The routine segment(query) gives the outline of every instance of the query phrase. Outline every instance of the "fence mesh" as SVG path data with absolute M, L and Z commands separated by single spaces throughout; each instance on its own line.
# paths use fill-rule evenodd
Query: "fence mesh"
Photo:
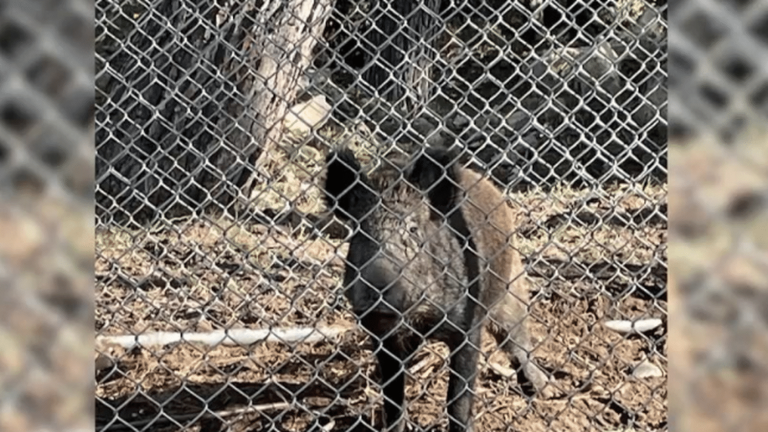
M 765 1 L 705 1 L 675 1 L 671 11 L 670 75 L 671 79 L 670 115 L 672 138 L 670 171 L 674 173 L 675 181 L 670 191 L 671 219 L 669 264 L 673 270 L 669 282 L 672 325 L 670 356 L 670 415 L 677 430 L 762 430 L 766 427 L 765 388 L 765 313 L 758 305 L 765 304 L 767 242 L 763 229 L 766 211 L 766 130 L 768 74 L 765 68 L 768 51 L 767 35 L 768 5 Z
M 458 372 L 475 384 L 472 416 L 478 430 L 667 430 L 666 268 L 667 1 L 354 1 L 97 0 L 96 5 L 96 418 L 97 430 L 381 430 L 402 392 L 410 426 L 443 429 L 464 418 L 455 397 Z M 436 168 L 423 159 L 413 168 L 389 163 L 427 150 L 451 149 L 468 171 L 424 195 L 401 182 L 424 188 Z M 470 328 L 466 291 L 481 301 L 501 300 L 487 326 Z M 437 210 L 457 204 L 450 198 L 459 189 L 475 204 L 459 204 L 463 217 L 443 219 Z M 399 343 L 383 336 L 393 327 L 393 309 L 404 332 Z M 341 147 L 349 149 L 342 165 L 328 155 Z M 530 384 L 543 376 L 550 380 L 546 390 Z M 531 339 L 528 345 L 517 321 L 523 318 Z M 403 391 L 398 392 L 398 370 L 406 374 Z M 387 360 L 387 353 L 407 356 L 405 362 Z M 355 177 L 363 182 L 341 197 Z M 488 174 L 480 184 L 471 172 Z M 479 285 L 466 279 L 479 272 Z M 532 352 L 526 360 L 518 345 Z M 346 223 L 340 208 L 353 216 Z
M 93 350 L 78 337 L 83 334 L 92 335 L 93 221 L 93 116 L 92 9 L 87 1 L 7 1 L 0 4 L 0 202 L 0 284 L 4 293 L 0 308 L 0 430 L 86 430 L 92 426 L 92 396 L 85 395 L 93 389 L 92 368 L 83 368 L 93 360 Z

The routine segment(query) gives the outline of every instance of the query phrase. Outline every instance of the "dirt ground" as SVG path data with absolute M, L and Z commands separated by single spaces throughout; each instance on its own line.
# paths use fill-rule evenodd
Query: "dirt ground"
M 210 431 L 314 431 L 379 430 L 381 401 L 374 360 L 366 336 L 356 327 L 340 291 L 346 245 L 339 230 L 288 222 L 278 226 L 220 218 L 187 220 L 137 233 L 115 229 L 96 231 L 96 329 L 99 335 L 127 335 L 158 331 L 209 331 L 228 328 L 307 327 L 337 326 L 348 330 L 324 342 L 291 345 L 265 341 L 248 347 L 207 346 L 185 343 L 125 351 L 116 346 L 99 347 L 118 361 L 98 374 L 96 394 L 97 430 Z M 667 431 L 666 256 L 666 186 L 617 186 L 591 191 L 562 187 L 547 193 L 538 191 L 512 195 L 510 203 L 521 212 L 516 246 L 528 257 L 532 286 L 531 324 L 537 345 L 534 355 L 565 395 L 553 400 L 538 400 L 521 387 L 507 360 L 489 336 L 485 338 L 475 406 L 478 431 Z M 443 344 L 426 344 L 410 365 L 407 391 L 410 421 L 423 428 L 445 429 L 444 399 L 447 386 L 446 350 Z M 317 213 L 317 196 L 311 185 L 319 167 L 305 162 L 304 170 L 284 171 L 281 193 L 308 213 Z M 649 334 L 625 336 L 606 329 L 605 320 L 660 317 L 664 324 Z M 632 378 L 633 367 L 647 359 L 665 372 L 662 377 Z
M 709 432 L 734 430 L 759 431 L 768 429 L 768 412 L 764 409 L 768 391 L 767 368 L 768 340 L 765 336 L 768 307 L 768 234 L 765 223 L 768 212 L 768 185 L 765 174 L 768 170 L 768 137 L 764 124 L 749 127 L 731 144 L 726 145 L 714 136 L 698 136 L 695 140 L 671 141 L 669 171 L 675 174 L 675 181 L 669 192 L 672 245 L 668 263 L 673 270 L 668 282 L 671 322 L 669 336 L 674 342 L 670 350 L 670 412 L 676 420 L 675 430 Z

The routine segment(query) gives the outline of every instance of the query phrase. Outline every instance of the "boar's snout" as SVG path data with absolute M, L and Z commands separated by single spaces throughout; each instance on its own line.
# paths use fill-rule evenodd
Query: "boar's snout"
M 402 284 L 398 279 L 397 272 L 392 269 L 390 263 L 384 258 L 377 258 L 360 268 L 358 273 L 359 277 L 354 283 L 349 294 L 355 314 L 368 314 L 373 313 L 387 315 L 399 315 L 404 301 L 404 292 Z

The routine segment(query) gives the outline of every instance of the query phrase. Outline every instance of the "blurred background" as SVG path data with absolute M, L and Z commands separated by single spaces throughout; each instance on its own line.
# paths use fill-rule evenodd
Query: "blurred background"
M 765 228 L 768 166 L 768 135 L 765 126 L 768 113 L 768 3 L 764 1 L 738 1 L 687 0 L 670 2 L 669 74 L 670 78 L 669 217 L 669 259 L 670 373 L 669 388 L 670 426 L 676 431 L 767 430 L 768 412 L 764 408 L 766 401 L 766 326 L 768 315 L 768 232 Z
M 670 303 L 670 425 L 678 431 L 759 430 L 765 425 L 766 318 L 768 314 L 768 232 L 765 227 L 768 158 L 766 120 L 768 113 L 768 1 L 682 0 L 670 3 L 670 167 Z M 92 428 L 93 350 L 93 128 L 93 3 L 82 0 L 11 0 L 0 4 L 0 192 L 0 279 L 5 290 L 0 306 L 0 392 L 0 431 L 84 430 Z
M 86 0 L 15 0 L 0 2 L 0 201 L 0 283 L 2 294 L 0 310 L 0 431 L 59 431 L 92 430 L 93 354 L 93 179 L 94 165 L 93 118 L 93 3 Z

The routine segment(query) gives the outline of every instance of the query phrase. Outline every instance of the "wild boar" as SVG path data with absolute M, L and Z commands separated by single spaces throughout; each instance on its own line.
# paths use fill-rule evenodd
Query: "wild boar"
M 337 217 L 353 225 L 343 281 L 346 296 L 362 326 L 373 336 L 384 396 L 384 423 L 388 431 L 404 431 L 405 363 L 426 338 L 447 343 L 451 353 L 448 395 L 449 432 L 472 431 L 472 406 L 482 329 L 486 325 L 504 351 L 522 365 L 523 373 L 541 396 L 548 397 L 553 394 L 548 377 L 531 359 L 532 342 L 525 324 L 529 288 L 519 253 L 509 244 L 515 228 L 512 209 L 506 204 L 504 196 L 489 180 L 476 172 L 459 166 L 456 152 L 440 149 L 425 149 L 420 156 L 385 159 L 380 167 L 368 175 L 363 172 L 360 163 L 348 148 L 333 150 L 327 157 L 327 173 L 323 188 L 325 202 Z

